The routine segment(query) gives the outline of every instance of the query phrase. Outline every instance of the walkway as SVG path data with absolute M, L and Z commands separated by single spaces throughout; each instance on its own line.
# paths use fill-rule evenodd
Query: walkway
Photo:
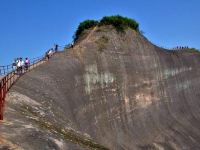
M 0 79 L 0 120 L 3 120 L 3 115 L 4 111 L 5 101 L 6 95 L 9 90 L 16 81 L 23 75 L 27 72 L 28 72 L 40 65 L 46 62 L 47 61 L 45 57 L 46 56 L 42 56 L 31 60 L 30 63 L 30 65 L 28 71 L 24 71 L 22 74 L 18 74 L 15 72 L 17 71 L 12 69 L 11 65 L 5 66 L 0 66 L 1 70 L 0 71 L 1 74 Z M 55 54 L 57 53 L 53 53 L 53 55 L 51 57 Z M 2 69 L 3 67 L 3 71 Z

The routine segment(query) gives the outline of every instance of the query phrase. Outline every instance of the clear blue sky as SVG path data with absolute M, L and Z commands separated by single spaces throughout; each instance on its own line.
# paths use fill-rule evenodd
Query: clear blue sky
M 144 31 L 147 38 L 154 43 L 163 47 L 173 47 L 179 45 L 194 47 L 200 49 L 200 0 L 122 0 L 46 0 L 0 0 L 0 65 L 9 64 L 13 58 L 21 56 L 24 57 L 35 57 L 41 55 L 55 43 L 62 45 L 64 45 L 70 42 L 75 31 L 80 22 L 86 19 L 99 19 L 107 15 L 114 15 L 118 14 L 132 18 L 140 23 L 140 29 Z

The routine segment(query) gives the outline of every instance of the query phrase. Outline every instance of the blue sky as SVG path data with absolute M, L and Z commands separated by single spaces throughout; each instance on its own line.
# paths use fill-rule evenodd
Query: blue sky
M 140 29 L 145 33 L 144 35 L 151 41 L 157 45 L 168 48 L 176 46 L 188 46 L 200 49 L 200 0 L 153 0 L 149 1 L 145 0 L 98 0 L 25 0 L 0 0 L 0 65 L 9 64 L 13 58 L 21 56 L 33 58 L 41 55 L 55 43 L 62 45 L 64 45 L 72 41 L 72 37 L 76 29 L 80 22 L 86 19 L 100 19 L 104 16 L 114 15 L 118 14 L 132 18 L 140 23 Z

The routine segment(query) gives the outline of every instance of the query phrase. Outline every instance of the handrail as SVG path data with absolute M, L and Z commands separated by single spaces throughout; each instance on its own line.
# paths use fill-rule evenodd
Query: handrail
M 14 71 L 13 65 L 11 64 L 4 66 L 0 66 L 0 76 L 4 76 L 13 71 Z M 42 56 L 38 57 L 37 57 L 30 59 L 30 62 L 33 62 L 34 60 L 38 60 L 38 58 L 45 57 L 43 54 Z
M 7 74 L 12 71 L 12 65 L 7 65 L 5 66 L 0 66 L 0 75 L 3 76 Z
M 12 66 L 13 65 L 7 65 L 6 67 L 2 66 L 0 66 L 5 68 L 7 69 L 3 71 L 4 75 L 0 80 L 0 120 L 3 120 L 3 118 L 5 102 L 6 95 L 9 90 L 16 81 L 23 75 L 27 72 L 35 68 L 41 64 L 42 64 L 47 61 L 46 56 L 44 55 L 39 57 L 38 57 L 30 60 L 30 64 L 28 68 L 28 70 L 23 69 L 23 72 L 19 74 L 18 72 L 17 74 L 17 68 L 15 71 Z M 56 52 L 54 51 L 52 55 L 49 57 L 52 57 Z M 13 69 L 10 69 L 11 68 Z

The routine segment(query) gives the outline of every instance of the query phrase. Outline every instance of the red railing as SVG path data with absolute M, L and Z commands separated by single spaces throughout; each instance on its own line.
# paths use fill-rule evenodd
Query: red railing
M 5 105 L 5 101 L 6 95 L 9 90 L 16 81 L 23 75 L 27 72 L 33 69 L 39 65 L 47 61 L 46 57 L 45 56 L 41 56 L 30 60 L 30 64 L 28 70 L 23 69 L 23 71 L 19 73 L 18 71 L 13 69 L 12 65 L 4 66 L 0 66 L 1 70 L 0 74 L 4 76 L 1 77 L 0 75 L 0 120 L 3 120 L 4 117 L 3 117 Z M 55 54 L 54 52 L 53 54 Z

